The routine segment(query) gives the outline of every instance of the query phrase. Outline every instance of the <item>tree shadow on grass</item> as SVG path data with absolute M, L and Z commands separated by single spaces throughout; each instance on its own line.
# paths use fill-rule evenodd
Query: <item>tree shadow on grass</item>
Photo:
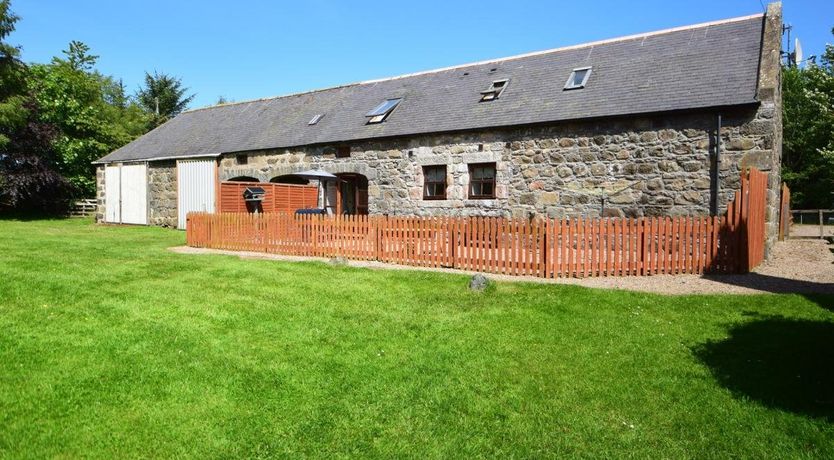
M 730 285 L 743 287 L 769 293 L 782 294 L 797 294 L 802 296 L 826 310 L 834 312 L 834 284 L 797 279 L 779 277 L 752 272 L 744 274 L 704 275 L 702 278 Z
M 718 341 L 711 341 L 696 348 L 695 353 L 699 360 L 709 367 L 713 375 L 720 384 L 729 389 L 738 397 L 750 398 L 766 406 L 809 416 L 823 418 L 834 423 L 834 322 L 788 319 L 781 317 L 765 317 L 731 328 L 728 338 Z
M 24 222 L 50 220 L 62 220 L 71 218 L 67 212 L 56 212 L 52 213 L 35 211 L 22 211 L 16 210 L 0 209 L 0 221 L 20 221 Z
M 712 274 L 704 275 L 703 278 L 726 284 L 748 288 L 771 293 L 804 294 L 825 294 L 830 295 L 834 294 L 834 284 L 830 283 L 823 283 L 798 279 L 779 277 L 754 272 L 742 274 L 724 274 L 718 275 Z M 825 297 L 815 296 L 821 300 Z

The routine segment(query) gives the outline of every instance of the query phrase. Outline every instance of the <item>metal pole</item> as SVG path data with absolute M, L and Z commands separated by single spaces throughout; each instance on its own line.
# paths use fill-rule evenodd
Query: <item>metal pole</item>
M 324 209 L 326 214 L 327 205 L 326 207 L 326 195 L 325 191 L 322 186 L 322 182 L 320 178 L 318 181 L 317 188 L 317 208 L 320 202 L 321 204 L 321 209 Z M 320 194 L 320 199 L 319 197 Z
M 715 149 L 714 159 L 715 163 L 714 169 L 715 173 L 714 177 L 713 194 L 713 200 L 711 208 L 711 215 L 715 216 L 719 214 L 720 177 L 721 145 L 722 140 L 721 136 L 722 124 L 722 117 L 721 113 L 718 113 L 716 119 L 716 126 Z

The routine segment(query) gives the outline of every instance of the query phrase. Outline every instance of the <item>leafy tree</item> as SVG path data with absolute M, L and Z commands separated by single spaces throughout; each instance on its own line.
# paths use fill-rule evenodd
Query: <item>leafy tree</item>
M 63 51 L 66 56 L 66 61 L 72 69 L 83 71 L 91 71 L 93 68 L 99 56 L 89 54 L 90 48 L 82 42 L 73 40 L 69 44 L 68 49 Z
M 834 111 L 834 45 L 828 44 L 819 65 L 810 65 L 803 69 L 792 67 L 783 70 L 783 178 L 792 190 L 792 206 L 798 208 L 830 208 L 834 199 Z
M 15 29 L 15 24 L 19 18 L 10 11 L 10 4 L 8 0 L 0 0 L 0 148 L 10 143 L 9 132 L 25 123 L 27 112 L 24 107 L 25 73 L 25 67 L 19 60 L 19 48 L 5 42 L 5 38 Z
M 103 97 L 99 81 L 86 72 L 76 67 L 68 61 L 56 57 L 50 64 L 33 64 L 31 83 L 41 108 L 40 117 L 42 121 L 56 125 L 60 131 L 60 135 L 54 144 L 58 152 L 61 172 L 79 189 L 86 194 L 91 194 L 95 187 L 91 162 L 107 154 L 113 142 L 108 135 L 105 122 Z
M 0 182 L 3 186 L 0 190 L 0 208 L 15 208 L 19 210 L 34 211 L 60 212 L 65 210 L 75 189 L 58 171 L 56 153 L 53 145 L 59 134 L 59 130 L 54 125 L 38 121 L 36 101 L 31 97 L 25 104 L 28 112 L 31 116 L 27 121 L 10 132 L 10 142 L 0 150 Z
M 150 113 L 154 115 L 152 122 L 153 127 L 157 126 L 187 109 L 188 105 L 194 98 L 195 94 L 186 95 L 189 89 L 182 85 L 181 79 L 176 77 L 154 71 L 153 75 L 146 72 L 145 77 L 145 85 L 138 90 L 137 97 L 140 104 Z
M 26 88 L 27 67 L 19 61 L 19 48 L 8 44 L 4 40 L 14 30 L 18 17 L 11 13 L 9 0 L 1 0 L 0 5 L 0 208 L 14 208 L 32 210 L 57 210 L 63 208 L 71 189 L 69 185 L 57 170 L 53 143 L 57 135 L 57 130 L 53 125 L 39 121 L 37 101 Z
M 87 46 L 79 42 L 72 42 L 64 53 L 66 58 L 55 57 L 50 64 L 38 64 L 31 66 L 30 86 L 34 89 L 40 108 L 39 117 L 41 121 L 53 124 L 59 129 L 60 134 L 54 143 L 61 173 L 84 195 L 91 196 L 95 193 L 94 169 L 91 162 L 107 154 L 145 132 L 149 121 L 147 114 L 124 93 L 124 86 L 118 81 L 93 70 L 97 57 L 90 54 Z
M 67 203 L 69 197 L 78 195 L 91 196 L 95 193 L 95 170 L 91 162 L 127 143 L 147 131 L 151 118 L 133 98 L 128 96 L 122 81 L 96 72 L 95 67 L 98 56 L 92 55 L 87 44 L 73 40 L 60 58 L 56 57 L 48 64 L 25 65 L 19 61 L 19 48 L 3 41 L 13 30 L 18 17 L 11 13 L 9 0 L 0 0 L 0 207 L 56 209 Z

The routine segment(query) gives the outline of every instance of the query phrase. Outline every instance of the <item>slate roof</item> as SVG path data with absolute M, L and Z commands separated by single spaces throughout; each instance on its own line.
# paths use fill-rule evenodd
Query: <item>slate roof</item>
M 356 140 L 627 115 L 757 103 L 756 96 L 763 23 L 763 15 L 757 15 L 580 45 L 484 62 L 267 99 L 218 106 L 184 112 L 154 130 L 102 158 L 96 163 L 216 155 L 229 152 L 351 141 Z M 367 125 L 366 113 L 387 98 L 403 97 L 403 101 L 383 123 Z M 585 89 L 562 90 L 572 69 L 586 66 L 594 68 Z M 488 88 L 492 81 L 509 77 L 509 84 L 498 100 L 480 102 L 480 92 Z M 316 125 L 308 126 L 310 119 L 319 112 L 326 115 Z

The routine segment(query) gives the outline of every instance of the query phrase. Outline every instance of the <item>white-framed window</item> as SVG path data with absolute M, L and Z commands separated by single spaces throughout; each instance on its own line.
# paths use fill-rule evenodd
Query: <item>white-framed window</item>
M 325 114 L 321 113 L 319 114 L 314 115 L 308 123 L 308 125 L 315 125 L 323 118 Z
M 509 82 L 509 78 L 500 80 L 493 81 L 489 88 L 481 92 L 481 102 L 494 100 L 499 98 L 501 94 L 506 88 Z
M 589 67 L 584 67 L 573 69 L 564 87 L 565 90 L 576 89 L 580 89 L 585 87 L 590 76 L 592 71 L 592 67 L 588 66 Z
M 379 123 L 385 120 L 394 110 L 402 100 L 402 98 L 392 98 L 384 101 L 365 115 L 369 118 L 367 124 Z

